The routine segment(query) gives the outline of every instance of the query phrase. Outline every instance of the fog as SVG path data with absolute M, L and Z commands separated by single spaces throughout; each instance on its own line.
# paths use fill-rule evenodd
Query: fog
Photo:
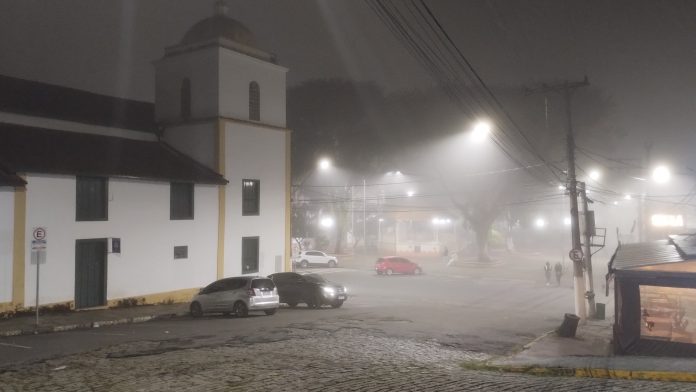
M 604 390 L 668 390 L 655 384 L 563 379 L 485 371 L 500 360 L 524 364 L 513 369 L 537 369 L 539 363 L 568 370 L 570 361 L 585 374 L 614 375 L 613 369 L 585 370 L 611 362 L 619 329 L 628 326 L 634 336 L 696 343 L 696 322 L 687 330 L 693 295 L 691 274 L 666 290 L 643 287 L 692 270 L 678 263 L 690 257 L 668 236 L 696 233 L 695 74 L 696 2 L 659 1 L 491 0 L 444 1 L 350 0 L 182 0 L 69 0 L 58 2 L 0 0 L 0 210 L 0 385 L 22 389 L 97 390 L 116 385 L 125 390 L 205 389 L 344 390 L 466 390 L 473 384 L 484 390 Z M 637 268 L 629 273 L 658 271 L 654 281 L 616 283 L 608 264 L 623 246 L 636 250 L 624 262 L 650 248 L 649 263 L 666 254 L 671 270 Z M 624 372 L 638 378 L 655 363 L 644 362 Z M 620 297 L 618 287 L 637 298 Z

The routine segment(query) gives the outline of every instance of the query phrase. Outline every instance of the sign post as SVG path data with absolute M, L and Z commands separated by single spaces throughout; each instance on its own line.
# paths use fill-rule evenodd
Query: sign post
M 31 260 L 32 264 L 36 264 L 36 284 L 35 307 L 35 328 L 38 329 L 39 323 L 39 303 L 40 281 L 40 265 L 46 263 L 47 232 L 45 227 L 37 227 L 33 229 L 33 235 L 31 253 Z

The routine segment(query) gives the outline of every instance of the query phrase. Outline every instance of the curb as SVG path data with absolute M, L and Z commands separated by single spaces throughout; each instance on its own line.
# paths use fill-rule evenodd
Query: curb
M 540 376 L 575 377 L 582 378 L 616 379 L 627 380 L 657 381 L 672 382 L 696 382 L 696 372 L 657 371 L 647 370 L 627 370 L 623 369 L 589 368 L 553 367 L 529 366 L 514 366 L 490 364 L 462 365 L 473 370 L 495 371 L 525 374 Z
M 152 315 L 139 316 L 110 320 L 95 321 L 83 323 L 58 325 L 50 327 L 40 327 L 37 329 L 21 329 L 5 331 L 0 331 L 0 337 L 8 337 L 24 335 L 47 334 L 45 333 L 64 332 L 74 330 L 82 330 L 123 324 L 140 323 L 155 320 L 169 319 L 188 315 L 188 312 L 179 312 L 175 313 L 171 313 Z

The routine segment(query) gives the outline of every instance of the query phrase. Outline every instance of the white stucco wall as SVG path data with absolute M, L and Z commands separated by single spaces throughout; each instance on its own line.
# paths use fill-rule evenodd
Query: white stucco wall
M 36 267 L 30 264 L 31 253 L 30 244 L 33 227 L 43 226 L 47 228 L 47 264 L 41 266 L 41 289 L 39 297 L 42 304 L 74 300 L 75 268 L 75 240 L 113 237 L 121 238 L 121 255 L 109 254 L 107 270 L 107 299 L 123 298 L 202 286 L 214 280 L 216 275 L 217 215 L 217 186 L 196 185 L 194 199 L 194 220 L 170 221 L 169 183 L 118 179 L 109 179 L 109 201 L 108 222 L 75 222 L 75 178 L 70 176 L 30 175 L 27 179 L 27 230 L 25 290 L 25 304 L 33 304 L 35 299 Z M 189 245 L 189 259 L 173 260 L 174 245 Z
M 155 108 L 157 121 L 168 123 L 181 121 L 181 85 L 184 78 L 189 78 L 191 85 L 191 112 L 192 118 L 207 118 L 216 116 L 218 112 L 218 63 L 219 49 L 215 47 L 207 47 L 169 57 L 165 57 L 155 62 Z
M 0 303 L 5 302 L 11 302 L 12 298 L 12 293 L 13 237 L 14 215 L 14 189 L 7 187 L 0 187 Z
M 270 63 L 224 48 L 220 48 L 219 60 L 220 64 L 220 88 L 219 92 L 220 110 L 221 116 L 245 120 L 249 120 L 249 82 L 256 81 L 260 86 L 260 122 L 280 127 L 286 127 L 286 68 Z
M 217 120 L 203 123 L 184 124 L 166 128 L 164 135 L 164 140 L 175 148 L 217 172 Z
M 226 157 L 226 169 L 225 176 L 229 181 L 226 190 L 226 200 L 225 263 L 224 270 L 225 276 L 237 276 L 242 274 L 241 257 L 242 237 L 260 236 L 259 275 L 265 276 L 279 271 L 276 264 L 276 257 L 280 257 L 281 267 L 284 262 L 285 242 L 286 235 L 285 228 L 285 199 L 286 195 L 285 164 L 286 153 L 285 148 L 286 132 L 235 123 L 227 123 L 225 127 Z M 260 179 L 260 216 L 242 216 L 242 179 Z

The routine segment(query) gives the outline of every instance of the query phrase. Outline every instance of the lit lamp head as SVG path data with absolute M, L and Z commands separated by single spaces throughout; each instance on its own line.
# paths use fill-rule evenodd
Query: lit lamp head
M 545 219 L 540 217 L 541 218 L 537 218 L 534 222 L 534 226 L 538 229 L 543 229 L 546 225 L 546 221 Z
M 318 166 L 320 170 L 324 171 L 328 170 L 331 166 L 331 160 L 328 158 L 321 158 L 318 162 Z
M 591 170 L 589 173 L 589 178 L 594 181 L 596 181 L 600 179 L 601 177 L 601 173 L 597 170 Z
M 670 181 L 671 175 L 670 169 L 667 166 L 661 165 L 655 168 L 652 173 L 652 178 L 656 183 L 660 184 L 664 184 Z
M 472 140 L 477 143 L 481 143 L 487 139 L 491 131 L 491 124 L 485 121 L 480 121 L 474 125 L 471 135 Z
M 320 221 L 320 225 L 325 228 L 330 228 L 334 226 L 334 219 L 330 217 L 323 217 Z

